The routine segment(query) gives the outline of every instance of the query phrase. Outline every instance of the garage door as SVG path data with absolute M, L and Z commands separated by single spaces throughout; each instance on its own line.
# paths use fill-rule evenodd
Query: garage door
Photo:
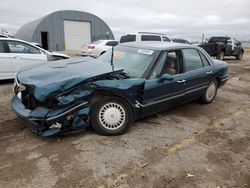
M 80 47 L 84 44 L 90 43 L 91 41 L 91 33 L 90 24 L 89 22 L 73 21 L 64 20 L 64 27 L 65 45 L 65 49 L 68 50 L 80 50 Z

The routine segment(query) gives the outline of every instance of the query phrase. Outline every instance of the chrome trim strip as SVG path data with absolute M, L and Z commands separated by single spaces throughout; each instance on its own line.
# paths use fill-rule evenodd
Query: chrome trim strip
M 62 117 L 67 114 L 73 112 L 74 110 L 87 104 L 89 102 L 85 102 L 83 103 L 78 105 L 67 111 L 62 113 L 62 114 L 57 115 L 57 116 L 46 119 L 46 121 L 52 121 L 58 118 Z
M 184 93 L 185 94 L 181 94 L 170 97 L 158 100 L 159 101 L 148 102 L 150 103 L 143 104 L 143 107 L 147 107 L 153 105 L 163 102 L 171 100 L 177 98 L 184 96 L 187 94 L 201 90 L 207 88 L 207 86 L 201 86 L 203 87 L 198 87 L 200 88 L 193 89 Z
M 227 81 L 228 79 L 228 77 L 221 79 L 221 82 Z

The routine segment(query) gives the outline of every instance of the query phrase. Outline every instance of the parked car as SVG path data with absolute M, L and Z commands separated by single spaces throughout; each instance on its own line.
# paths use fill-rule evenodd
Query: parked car
M 223 60 L 225 56 L 234 56 L 237 58 L 235 59 L 241 60 L 243 56 L 244 52 L 244 50 L 242 46 L 240 41 L 236 40 L 235 38 L 229 37 L 211 37 L 208 42 L 208 43 L 200 45 L 209 55 L 217 58 L 218 59 Z
M 22 68 L 26 66 L 29 66 L 49 61 L 53 61 L 62 59 L 66 59 L 71 58 L 68 56 L 60 53 L 52 52 L 47 51 L 34 45 L 24 41 L 16 39 L 8 38 L 0 38 L 0 80 L 8 79 L 12 79 L 15 78 L 17 72 Z
M 103 54 L 107 51 L 111 49 L 111 47 L 106 45 L 108 42 L 113 41 L 115 40 L 99 40 L 94 42 L 93 42 L 89 44 L 83 45 L 81 48 L 82 57 L 83 56 L 91 56 L 95 58 L 96 58 Z
M 156 41 L 171 42 L 171 40 L 164 34 L 157 33 L 143 32 L 139 32 L 137 33 L 132 33 L 121 36 L 120 41 L 120 43 L 133 42 L 150 41 Z
M 177 105 L 196 99 L 200 98 L 203 103 L 211 103 L 214 99 L 218 89 L 225 84 L 228 78 L 228 64 L 219 60 L 214 60 L 201 48 L 191 45 L 173 43 L 153 42 L 143 42 L 141 43 L 125 43 L 117 46 L 112 50 L 95 59 L 91 57 L 85 57 L 81 59 L 73 59 L 39 65 L 32 68 L 24 69 L 17 74 L 14 86 L 14 95 L 11 102 L 13 109 L 17 116 L 24 120 L 27 125 L 40 135 L 47 137 L 78 129 L 84 129 L 88 126 L 91 125 L 97 133 L 104 135 L 116 135 L 125 133 L 134 121 L 149 115 L 160 112 Z
M 8 36 L 0 34 L 0 38 L 8 38 Z
M 34 42 L 32 42 L 30 43 L 40 48 L 42 48 L 42 45 L 38 43 Z
M 179 38 L 173 38 L 175 39 L 170 39 L 174 42 L 186 44 L 191 44 L 188 40 Z

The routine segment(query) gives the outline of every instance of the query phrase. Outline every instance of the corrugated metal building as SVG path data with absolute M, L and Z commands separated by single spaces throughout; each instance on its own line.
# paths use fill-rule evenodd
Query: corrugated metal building
M 86 44 L 100 39 L 114 39 L 113 33 L 107 24 L 103 20 L 96 16 L 92 14 L 86 12 L 67 10 L 60 11 L 54 12 L 31 22 L 26 24 L 20 28 L 17 32 L 15 36 L 16 38 L 31 42 L 35 42 L 41 44 L 45 49 L 57 51 L 66 50 L 79 50 L 82 44 Z

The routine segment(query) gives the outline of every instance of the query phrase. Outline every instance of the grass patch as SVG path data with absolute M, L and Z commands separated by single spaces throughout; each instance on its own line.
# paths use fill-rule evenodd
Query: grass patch
M 248 52 L 249 53 L 250 52 L 250 48 L 246 48 L 245 50 L 244 48 L 244 52 Z

